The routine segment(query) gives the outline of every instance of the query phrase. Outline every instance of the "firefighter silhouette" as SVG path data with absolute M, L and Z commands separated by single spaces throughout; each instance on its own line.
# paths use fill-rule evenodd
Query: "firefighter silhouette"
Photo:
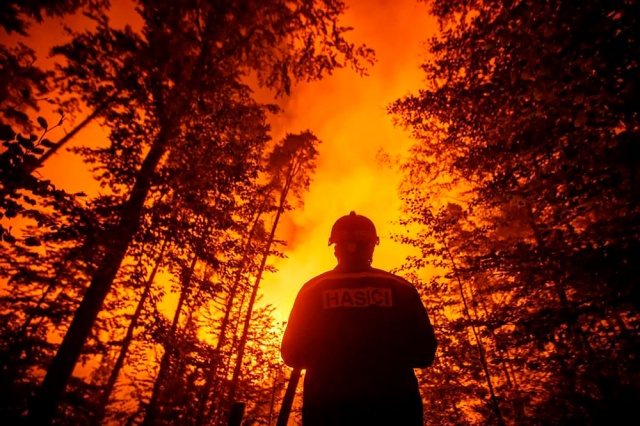
M 308 281 L 301 289 L 294 304 L 285 332 L 281 349 L 284 362 L 293 368 L 306 369 L 303 391 L 303 425 L 423 425 L 422 402 L 413 368 L 429 367 L 433 362 L 437 345 L 433 329 L 424 306 L 414 286 L 402 278 L 371 266 L 374 250 L 379 241 L 373 222 L 364 216 L 352 212 L 336 221 L 331 231 L 329 245 L 335 244 L 335 254 L 338 264 L 335 268 Z

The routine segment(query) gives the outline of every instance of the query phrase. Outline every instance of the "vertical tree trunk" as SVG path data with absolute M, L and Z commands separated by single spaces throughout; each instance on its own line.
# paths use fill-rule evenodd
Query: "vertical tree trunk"
M 260 207 L 254 220 L 243 249 L 243 256 L 237 271 L 234 275 L 234 280 L 229 292 L 224 314 L 220 327 L 217 341 L 215 351 L 218 355 L 217 359 L 213 361 L 205 373 L 207 377 L 205 381 L 204 389 L 201 394 L 203 396 L 199 399 L 196 421 L 196 426 L 201 426 L 205 420 L 206 407 L 209 400 L 211 392 L 214 387 L 216 382 L 215 378 L 221 356 L 220 356 L 222 348 L 226 342 L 226 334 L 231 312 L 237 291 L 241 282 L 242 274 L 245 270 L 245 265 L 247 261 L 250 248 L 260 218 L 262 214 L 262 207 Z
M 58 284 L 58 279 L 65 269 L 72 256 L 68 253 L 64 257 L 60 265 L 56 269 L 53 278 L 49 279 L 49 283 L 45 288 L 35 305 L 31 313 L 27 314 L 11 345 L 13 349 L 6 353 L 0 354 L 0 386 L 8 386 L 14 381 L 14 372 L 12 367 L 17 360 L 19 360 L 24 352 L 25 344 L 24 340 L 31 326 L 30 335 L 36 334 L 43 320 L 39 321 L 33 328 L 31 325 L 38 315 L 39 311 L 49 295 L 51 291 L 55 289 Z
M 284 211 L 287 196 L 293 180 L 299 169 L 296 165 L 292 164 L 289 169 L 285 183 L 280 193 L 278 209 L 265 247 L 263 251 L 261 262 L 252 291 L 248 306 L 243 326 L 242 336 L 240 340 L 235 367 L 229 393 L 229 400 L 232 404 L 235 396 L 243 362 L 244 353 L 247 341 L 248 335 L 253 309 L 263 274 L 275 236 L 280 217 Z
M 227 356 L 227 361 L 224 365 L 224 369 L 222 373 L 216 375 L 215 384 L 213 388 L 218 388 L 218 391 L 213 398 L 206 416 L 205 420 L 214 419 L 213 424 L 218 425 L 224 407 L 224 388 L 226 383 L 218 387 L 218 385 L 221 379 L 226 379 L 229 373 L 232 357 L 231 350 L 237 346 L 238 340 L 238 333 L 239 325 L 242 320 L 242 309 L 244 305 L 246 297 L 246 292 L 242 292 L 242 296 L 238 308 L 238 315 L 233 321 L 235 324 L 235 330 L 232 341 L 230 345 L 230 350 Z
M 272 423 L 277 391 L 279 383 L 279 376 L 278 371 L 275 371 L 272 383 L 272 387 L 271 391 L 269 407 L 268 421 L 268 425 L 271 425 Z
M 157 414 L 157 407 L 161 389 L 170 365 L 171 357 L 175 349 L 175 336 L 178 325 L 182 307 L 188 295 L 188 291 L 191 283 L 191 279 L 197 263 L 198 257 L 194 253 L 194 257 L 184 278 L 182 284 L 181 294 L 174 315 L 169 333 L 167 346 L 162 357 L 159 371 L 155 381 L 151 397 L 146 412 L 145 418 L 143 424 L 146 425 L 153 425 Z
M 501 348 L 497 337 L 493 328 L 485 327 L 490 336 L 497 351 L 500 355 L 500 364 L 508 386 L 510 388 L 514 387 L 515 383 L 515 378 L 514 376 L 512 382 L 511 372 L 504 358 L 509 358 L 508 351 Z M 475 295 L 482 292 L 485 289 L 480 288 L 480 285 L 474 286 L 471 280 L 470 285 L 472 294 L 482 309 L 485 318 L 489 318 L 489 310 L 485 302 L 484 297 L 476 297 Z M 480 317 L 478 313 L 477 308 L 473 306 L 474 313 L 477 319 Z M 492 299 L 492 304 L 494 304 Z
M 152 146 L 143 163 L 129 198 L 122 208 L 119 222 L 109 234 L 111 237 L 106 244 L 104 257 L 97 269 L 80 305 L 75 313 L 73 319 L 40 387 L 30 405 L 27 419 L 30 424 L 47 425 L 52 423 L 58 404 L 93 325 L 108 293 L 129 245 L 140 225 L 142 209 L 151 185 L 151 178 L 165 151 L 169 135 L 161 134 Z
M 277 422 L 277 426 L 285 426 L 287 425 L 294 398 L 295 398 L 295 392 L 300 378 L 301 370 L 297 368 L 292 370 L 282 403 L 282 405 L 278 417 Z
M 478 332 L 471 317 L 463 286 L 455 260 L 443 236 L 441 236 L 441 242 L 443 245 L 451 263 L 461 296 L 465 315 L 470 322 L 470 326 L 475 339 L 479 357 L 485 376 L 488 388 L 490 393 L 493 411 L 496 416 L 498 425 L 502 426 L 504 425 L 504 421 L 494 390 L 486 359 L 483 345 Z
M 106 385 L 103 390 L 94 424 L 101 424 L 105 414 L 109 398 L 112 392 L 127 354 L 130 346 L 133 340 L 133 335 L 144 306 L 151 292 L 151 288 L 158 270 L 163 258 L 165 249 L 167 244 L 167 240 L 165 240 L 162 245 L 161 249 L 155 264 L 145 284 L 145 286 L 130 322 L 117 359 L 112 370 Z

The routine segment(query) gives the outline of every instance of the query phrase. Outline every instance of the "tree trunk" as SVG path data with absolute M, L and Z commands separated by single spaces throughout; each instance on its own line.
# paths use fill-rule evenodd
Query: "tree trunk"
M 105 414 L 109 398 L 112 392 L 127 354 L 130 346 L 133 340 L 133 335 L 138 323 L 139 318 L 143 310 L 145 302 L 150 294 L 152 285 L 164 255 L 167 242 L 166 239 L 162 245 L 158 258 L 145 284 L 145 286 L 129 325 L 120 350 L 119 354 L 103 391 L 94 424 L 101 424 Z
M 143 424 L 146 425 L 153 425 L 157 414 L 157 407 L 161 389 L 170 365 L 171 357 L 175 349 L 175 336 L 183 304 L 186 300 L 194 271 L 198 258 L 195 254 L 187 273 L 182 282 L 182 289 L 176 310 L 172 322 L 167 343 L 161 362 L 159 371 L 155 381 L 151 397 L 146 412 L 145 418 Z
M 238 340 L 238 331 L 240 323 L 242 320 L 242 309 L 244 305 L 246 297 L 246 292 L 242 292 L 242 296 L 238 308 L 238 315 L 233 321 L 235 324 L 235 330 L 231 344 L 229 353 L 227 356 L 227 361 L 224 365 L 224 369 L 222 373 L 216 375 L 213 388 L 217 388 L 221 379 L 226 379 L 228 376 L 230 368 L 232 356 L 231 350 L 237 346 Z M 213 425 L 219 425 L 219 419 L 222 415 L 221 411 L 223 410 L 225 401 L 224 400 L 224 390 L 226 383 L 223 383 L 218 389 L 217 395 L 214 395 L 205 419 L 213 419 Z
M 59 267 L 57 267 L 54 276 L 50 279 L 43 292 L 30 313 L 26 314 L 26 317 L 11 344 L 12 350 L 6 353 L 0 354 L 0 386 L 9 386 L 14 380 L 14 371 L 12 367 L 16 361 L 22 357 L 26 343 L 25 338 L 33 321 L 39 316 L 42 318 L 38 313 L 52 290 L 57 287 L 59 278 L 64 271 L 72 256 L 68 253 L 63 259 Z M 42 320 L 31 328 L 29 335 L 33 335 L 37 332 Z
M 459 289 L 461 296 L 465 315 L 469 321 L 476 344 L 479 357 L 485 376 L 491 399 L 493 411 L 497 418 L 497 422 L 500 426 L 504 425 L 504 421 L 494 390 L 486 359 L 483 345 L 478 332 L 474 324 L 470 314 L 466 297 L 464 293 L 464 289 L 455 260 L 444 237 L 441 237 L 441 241 L 450 260 Z
M 28 424 L 50 425 L 55 417 L 58 404 L 93 325 L 109 291 L 130 243 L 139 228 L 143 205 L 150 189 L 152 176 L 164 153 L 170 136 L 161 133 L 152 146 L 143 163 L 129 198 L 122 208 L 119 223 L 110 233 L 112 237 L 106 243 L 105 256 L 100 263 L 57 352 L 48 369 L 44 380 L 30 404 L 28 415 Z
M 215 350 L 218 355 L 217 359 L 212 362 L 206 373 L 207 376 L 201 398 L 198 405 L 196 421 L 196 426 L 201 426 L 205 420 L 205 415 L 207 403 L 209 401 L 211 392 L 216 383 L 215 378 L 221 357 L 220 355 L 222 348 L 226 342 L 226 334 L 231 312 L 237 291 L 245 268 L 251 243 L 260 218 L 262 214 L 262 208 L 260 208 L 253 223 L 243 250 L 243 257 L 235 274 L 233 283 L 230 289 L 228 299 L 225 308 L 225 312 L 221 323 Z
M 280 410 L 277 421 L 277 426 L 286 426 L 288 422 L 289 417 L 295 396 L 295 392 L 301 375 L 301 370 L 297 368 L 292 370 L 288 384 L 285 393 Z
M 509 357 L 508 350 L 503 349 L 501 344 L 500 344 L 493 328 L 494 327 L 486 327 L 487 331 L 490 335 L 497 352 L 501 357 L 500 364 L 508 387 L 512 388 L 517 385 L 515 377 L 512 378 L 512 374 L 506 361 L 505 358 L 510 359 Z M 478 294 L 486 293 L 486 287 L 482 289 L 479 283 L 475 286 L 473 284 L 473 279 L 469 284 L 471 289 L 471 293 L 482 309 L 485 318 L 490 318 L 489 310 L 485 302 L 485 298 L 475 296 Z M 477 319 L 480 317 L 476 307 L 473 306 L 474 313 Z M 491 302 L 495 307 L 495 304 L 491 298 Z
M 103 113 L 108 106 L 115 100 L 119 93 L 116 93 L 105 100 L 96 107 L 90 115 L 89 115 L 56 143 L 56 144 L 43 154 L 29 171 L 31 173 L 38 168 L 43 166 L 45 162 L 69 141 L 79 132 L 83 129 L 92 121 Z
M 240 340 L 237 356 L 236 363 L 230 388 L 228 400 L 233 403 L 241 371 L 246 344 L 254 305 L 261 282 L 262 275 L 265 269 L 271 247 L 273 243 L 280 218 L 284 210 L 286 199 L 294 177 L 300 168 L 292 164 L 288 171 L 287 178 L 280 193 L 279 204 L 270 233 L 268 240 L 263 252 L 262 259 L 251 294 L 243 326 L 242 336 Z

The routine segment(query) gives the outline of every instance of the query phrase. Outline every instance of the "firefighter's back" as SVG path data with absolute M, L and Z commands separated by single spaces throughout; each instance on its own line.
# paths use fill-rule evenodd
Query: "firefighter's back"
M 420 424 L 422 418 L 419 392 L 412 365 L 403 356 L 415 342 L 414 318 L 415 302 L 413 287 L 403 279 L 371 267 L 369 270 L 348 273 L 333 271 L 308 284 L 301 292 L 308 292 L 306 308 L 314 319 L 313 330 L 317 353 L 307 370 L 305 382 L 305 405 L 308 412 L 306 417 L 323 422 L 314 424 L 356 424 Z M 402 416 L 417 419 L 418 423 L 402 420 Z M 306 421 L 305 425 L 315 423 Z M 390 422 L 390 416 L 396 420 Z

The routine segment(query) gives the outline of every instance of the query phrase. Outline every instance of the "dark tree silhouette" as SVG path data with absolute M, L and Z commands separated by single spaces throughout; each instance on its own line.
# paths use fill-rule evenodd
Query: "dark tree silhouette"
M 458 266 L 450 265 L 444 282 L 460 279 L 468 287 L 469 305 L 478 311 L 464 327 L 476 327 L 488 348 L 487 359 L 501 379 L 497 383 L 508 420 L 517 423 L 600 423 L 630 416 L 640 391 L 637 385 L 640 371 L 631 354 L 637 351 L 638 292 L 634 277 L 639 273 L 635 259 L 639 252 L 638 155 L 634 149 L 640 133 L 636 77 L 638 70 L 638 5 L 633 2 L 609 2 L 593 0 L 582 2 L 489 2 L 431 1 L 432 11 L 440 20 L 443 33 L 429 43 L 432 59 L 423 65 L 427 85 L 417 94 L 397 101 L 390 109 L 418 138 L 405 165 L 407 180 L 403 194 L 407 210 L 407 225 L 445 228 L 446 237 L 460 242 L 450 247 Z M 459 215 L 447 226 L 447 219 L 432 220 L 451 198 L 458 198 Z M 422 249 L 424 258 L 435 253 L 417 238 L 411 242 Z M 519 382 L 511 371 L 527 376 Z M 416 271 L 425 268 L 424 262 L 413 265 Z
M 311 132 L 307 131 L 300 134 L 289 134 L 275 147 L 268 160 L 267 172 L 270 176 L 269 189 L 276 193 L 276 208 L 273 220 L 261 258 L 251 293 L 242 328 L 238 351 L 229 393 L 229 402 L 234 401 L 243 362 L 245 348 L 249 332 L 251 317 L 263 274 L 264 274 L 268 259 L 275 241 L 275 237 L 280 218 L 290 206 L 290 194 L 299 199 L 302 194 L 309 188 L 311 177 L 315 170 L 315 159 L 318 153 L 316 147 L 320 141 Z
M 369 50 L 351 45 L 342 37 L 346 29 L 337 26 L 336 20 L 345 7 L 341 2 L 285 4 L 278 1 L 236 3 L 199 1 L 194 3 L 139 1 L 139 10 L 144 22 L 142 33 L 135 33 L 129 28 L 113 30 L 103 15 L 95 13 L 97 29 L 75 35 L 70 44 L 57 48 L 55 52 L 66 57 L 62 70 L 67 92 L 78 94 L 89 107 L 98 108 L 107 98 L 114 102 L 102 112 L 106 124 L 112 127 L 109 147 L 103 152 L 94 152 L 93 160 L 104 174 L 100 177 L 113 192 L 113 211 L 117 212 L 100 242 L 101 250 L 89 285 L 29 410 L 30 421 L 47 424 L 52 421 L 58 403 L 104 301 L 117 277 L 123 261 L 142 225 L 150 194 L 160 179 L 175 185 L 169 166 L 173 157 L 188 147 L 190 124 L 206 125 L 207 120 L 193 119 L 193 114 L 203 114 L 213 124 L 217 112 L 229 110 L 242 113 L 233 106 L 251 104 L 250 92 L 240 79 L 248 73 L 253 73 L 261 85 L 267 86 L 282 94 L 288 94 L 294 81 L 320 78 L 335 68 L 349 64 L 361 72 L 361 59 L 368 60 Z M 233 154 L 236 148 L 233 130 L 213 125 L 223 142 L 227 136 L 229 144 L 220 149 Z M 245 166 L 241 160 L 236 166 L 241 172 Z

